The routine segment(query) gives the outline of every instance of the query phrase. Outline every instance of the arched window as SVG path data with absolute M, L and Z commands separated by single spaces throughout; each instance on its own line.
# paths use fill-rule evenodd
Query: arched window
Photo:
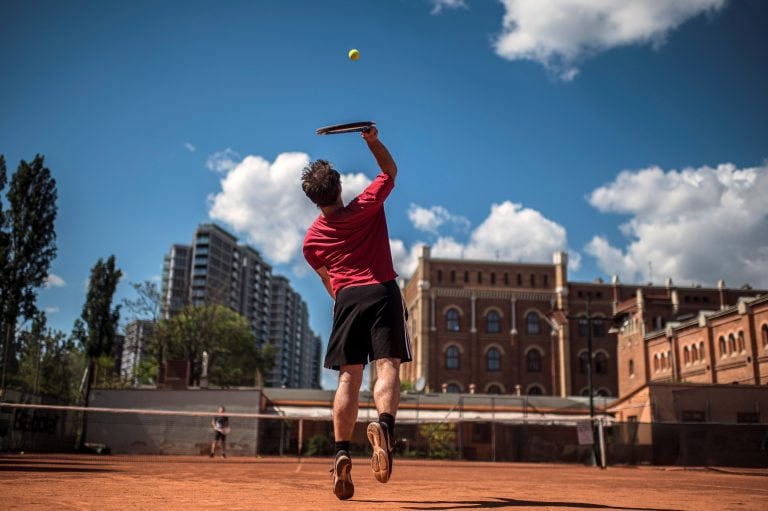
M 493 384 L 488 387 L 488 388 L 486 392 L 488 394 L 493 394 L 498 395 L 503 393 L 502 389 L 499 385 Z
M 634 376 L 634 361 L 635 360 L 631 359 L 629 361 L 628 367 L 629 365 L 629 375 L 630 377 Z
M 500 369 L 501 356 L 500 351 L 496 348 L 492 348 L 488 350 L 486 357 L 486 365 L 487 371 L 499 371 Z
M 596 391 L 596 396 L 603 397 L 609 397 L 610 395 L 609 391 L 607 389 L 601 388 Z
M 608 370 L 608 357 L 602 352 L 598 352 L 595 356 L 595 369 L 597 374 L 607 374 Z
M 589 388 L 587 387 L 585 387 L 581 389 L 580 394 L 582 396 L 589 396 Z
M 527 314 L 526 318 L 527 332 L 528 334 L 537 335 L 540 333 L 540 320 L 539 315 L 535 312 L 531 312 Z
M 536 349 L 530 349 L 526 356 L 526 363 L 528 372 L 541 372 L 542 368 L 542 356 L 540 352 Z
M 461 387 L 457 384 L 455 383 L 451 383 L 447 385 L 447 389 L 446 389 L 448 393 L 461 393 Z
M 446 369 L 459 369 L 460 365 L 460 353 L 459 349 L 455 346 L 449 346 L 445 353 L 445 359 Z
M 589 321 L 585 318 L 579 318 L 578 323 L 578 334 L 579 336 L 586 337 L 588 334 L 589 325 Z
M 536 286 L 536 278 L 534 274 L 531 274 L 530 277 L 530 287 L 535 288 Z
M 585 351 L 579 354 L 579 368 L 581 374 L 586 374 L 589 370 L 589 358 L 588 353 Z
M 446 318 L 446 330 L 450 332 L 460 332 L 460 315 L 458 310 L 454 308 L 450 308 L 446 313 L 445 320 Z
M 738 351 L 741 353 L 746 352 L 744 335 L 742 331 L 739 331 L 737 335 L 737 339 Z
M 537 385 L 533 385 L 529 388 L 528 393 L 528 395 L 543 395 L 543 390 L 541 386 Z
M 736 341 L 736 340 L 733 334 L 730 334 L 728 338 L 728 350 L 729 354 L 733 354 L 737 352 Z
M 486 333 L 500 333 L 500 317 L 498 312 L 492 310 L 487 313 L 486 318 Z
M 705 360 L 705 356 L 704 345 L 703 341 L 699 343 L 699 357 L 701 361 L 704 361 Z
M 762 337 L 762 344 L 764 349 L 768 349 L 768 325 L 764 324 L 761 329 Z
M 437 281 L 440 282 L 442 281 L 442 270 L 438 270 L 437 273 Z
M 660 365 L 659 356 L 660 355 L 656 354 L 654 356 L 654 371 L 657 372 L 660 370 Z
M 691 359 L 692 363 L 697 363 L 699 358 L 698 350 L 696 344 L 691 345 Z
M 599 318 L 592 319 L 593 335 L 596 337 L 600 337 L 604 336 L 605 332 L 603 319 Z
M 721 336 L 718 343 L 719 345 L 720 356 L 724 358 L 727 354 L 727 348 L 725 338 Z
M 686 346 L 684 349 L 684 364 L 690 364 L 691 360 L 691 356 L 689 348 Z

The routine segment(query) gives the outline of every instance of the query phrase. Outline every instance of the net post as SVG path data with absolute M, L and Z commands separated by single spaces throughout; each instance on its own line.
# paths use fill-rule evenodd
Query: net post
M 598 416 L 598 431 L 600 451 L 600 469 L 606 469 L 606 457 L 605 448 L 604 425 L 603 418 Z
M 297 456 L 300 461 L 302 454 L 303 438 L 304 420 L 303 418 L 299 419 L 298 441 Z

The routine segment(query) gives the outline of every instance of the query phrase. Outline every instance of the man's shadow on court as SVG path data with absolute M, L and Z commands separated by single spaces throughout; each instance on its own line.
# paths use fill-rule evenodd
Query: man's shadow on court
M 636 511 L 681 511 L 676 509 L 637 507 L 614 506 L 590 503 L 568 502 L 537 501 L 503 498 L 496 497 L 495 500 L 453 501 L 444 500 L 440 501 L 378 501 L 355 500 L 357 502 L 405 504 L 401 509 L 407 509 L 423 511 L 432 511 L 458 509 L 498 509 L 518 507 L 529 507 L 533 508 L 554 507 L 581 509 L 594 509 Z

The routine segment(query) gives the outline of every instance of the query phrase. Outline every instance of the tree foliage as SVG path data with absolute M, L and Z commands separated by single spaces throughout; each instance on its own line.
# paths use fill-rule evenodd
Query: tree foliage
M 120 316 L 120 304 L 113 308 L 112 303 L 119 281 L 122 276 L 122 271 L 116 267 L 115 256 L 113 254 L 105 261 L 100 258 L 91 270 L 88 290 L 80 319 L 82 326 L 75 326 L 89 359 L 97 358 L 103 355 L 111 355 Z
M 50 265 L 56 254 L 55 222 L 57 214 L 57 193 L 56 184 L 49 169 L 45 167 L 43 156 L 37 155 L 31 163 L 21 161 L 11 180 L 6 196 L 7 210 L 3 211 L 3 202 L 0 200 L 0 338 L 3 344 L 1 355 L 3 385 L 7 372 L 16 372 L 16 328 L 18 317 L 32 318 L 37 311 L 36 304 L 37 290 L 46 283 Z M 7 180 L 5 160 L 0 154 L 0 193 L 4 190 Z
M 208 375 L 210 384 L 225 387 L 244 385 L 254 385 L 261 374 L 270 369 L 274 364 L 275 349 L 270 345 L 261 349 L 256 347 L 255 338 L 245 318 L 224 306 L 211 304 L 205 304 L 198 306 L 187 306 L 175 317 L 159 321 L 154 338 L 154 342 L 161 345 L 167 354 L 167 359 L 179 359 L 191 361 L 190 384 L 200 381 L 202 374 L 202 365 L 203 351 L 208 353 Z
M 18 386 L 36 395 L 41 394 L 58 398 L 68 402 L 75 402 L 80 384 L 80 376 L 84 368 L 84 359 L 82 350 L 77 347 L 75 342 L 64 333 L 47 328 L 45 313 L 39 312 L 33 319 L 29 329 L 21 333 L 21 343 L 19 370 L 16 379 Z

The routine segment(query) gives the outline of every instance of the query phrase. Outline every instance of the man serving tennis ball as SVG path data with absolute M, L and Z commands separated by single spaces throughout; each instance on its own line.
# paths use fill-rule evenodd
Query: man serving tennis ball
M 341 198 L 340 174 L 325 160 L 314 161 L 305 168 L 302 177 L 302 188 L 311 201 L 319 207 L 321 213 L 307 231 L 303 248 L 305 259 L 320 277 L 327 291 L 334 300 L 333 325 L 323 366 L 339 371 L 339 381 L 334 400 L 333 414 L 336 456 L 332 470 L 334 494 L 341 500 L 350 499 L 355 492 L 351 476 L 350 442 L 357 417 L 359 393 L 365 364 L 370 361 L 375 364 L 377 378 L 372 391 L 379 416 L 378 421 L 370 423 L 367 428 L 367 436 L 373 448 L 372 469 L 377 480 L 385 484 L 391 477 L 395 419 L 400 395 L 399 365 L 411 360 L 410 343 L 406 323 L 406 309 L 397 283 L 390 250 L 384 202 L 394 187 L 397 168 L 389 152 L 379 139 L 377 128 L 373 126 L 361 134 L 382 171 L 361 194 L 345 206 Z

